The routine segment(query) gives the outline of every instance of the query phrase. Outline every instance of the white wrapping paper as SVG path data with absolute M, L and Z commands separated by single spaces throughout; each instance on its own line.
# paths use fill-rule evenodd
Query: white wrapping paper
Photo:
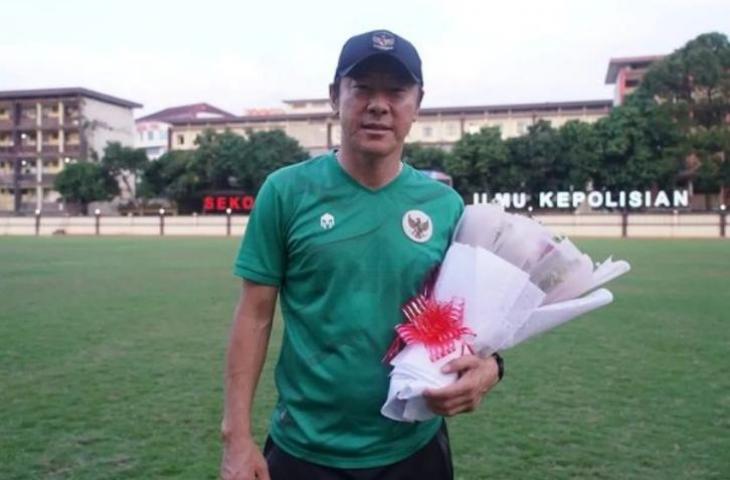
M 455 241 L 448 250 L 433 289 L 433 297 L 441 303 L 457 299 L 464 302 L 464 324 L 475 333 L 475 337 L 463 340 L 482 356 L 508 349 L 584 314 L 608 304 L 614 299 L 610 291 L 601 289 L 580 297 L 628 271 L 630 267 L 627 262 L 608 259 L 594 269 L 592 259 L 579 251 L 568 239 L 558 239 L 534 220 L 505 213 L 500 207 L 493 205 L 467 206 L 455 233 Z M 456 381 L 456 374 L 442 374 L 441 367 L 464 352 L 463 347 L 432 363 L 423 344 L 410 344 L 393 358 L 389 392 L 381 411 L 384 416 L 399 421 L 422 421 L 436 416 L 428 408 L 422 395 L 424 390 L 442 388 Z

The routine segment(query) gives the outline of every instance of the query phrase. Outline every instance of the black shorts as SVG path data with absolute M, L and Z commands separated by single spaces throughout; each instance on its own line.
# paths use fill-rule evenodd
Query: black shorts
M 412 455 L 396 463 L 380 467 L 369 468 L 343 469 L 324 466 L 308 462 L 293 456 L 283 451 L 268 436 L 264 449 L 264 455 L 267 461 L 271 480 L 453 480 L 453 469 L 446 422 L 444 421 L 440 430 L 428 444 Z

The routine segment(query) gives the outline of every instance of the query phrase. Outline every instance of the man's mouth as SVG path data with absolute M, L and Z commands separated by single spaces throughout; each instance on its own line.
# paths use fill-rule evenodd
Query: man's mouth
M 381 124 L 370 123 L 362 124 L 362 128 L 366 130 L 377 131 L 388 131 L 392 129 L 389 126 Z

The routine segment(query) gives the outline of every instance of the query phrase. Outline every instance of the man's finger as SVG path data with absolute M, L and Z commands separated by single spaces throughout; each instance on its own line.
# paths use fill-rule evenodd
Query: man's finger
M 469 395 L 474 387 L 472 379 L 462 377 L 454 383 L 445 387 L 438 389 L 426 389 L 423 394 L 424 397 L 436 400 L 444 400 L 458 397 L 466 395 Z
M 453 416 L 462 413 L 474 411 L 476 409 L 477 403 L 472 399 L 464 398 L 460 398 L 458 402 L 451 402 L 447 404 L 440 404 L 433 407 L 429 406 L 434 413 L 444 416 Z
M 442 372 L 445 373 L 460 372 L 466 369 L 474 368 L 479 365 L 480 358 L 474 355 L 465 355 L 452 360 L 442 367 Z
M 270 477 L 267 465 L 262 465 L 257 468 L 255 474 L 256 472 L 256 479 L 259 480 L 270 480 Z

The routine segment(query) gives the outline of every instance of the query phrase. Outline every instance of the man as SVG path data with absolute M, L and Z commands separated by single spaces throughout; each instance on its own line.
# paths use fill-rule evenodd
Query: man
M 417 115 L 423 95 L 423 80 L 419 55 L 408 41 L 388 31 L 374 31 L 350 38 L 342 49 L 330 95 L 341 124 L 341 149 L 274 172 L 261 187 L 235 265 L 235 274 L 243 278 L 243 288 L 234 318 L 227 361 L 225 414 L 222 426 L 224 449 L 221 473 L 225 480 L 264 479 L 450 479 L 453 475 L 444 419 L 411 424 L 391 421 L 379 413 L 387 394 L 389 367 L 381 361 L 395 334 L 394 326 L 402 321 L 399 307 L 418 292 L 429 272 L 441 262 L 464 204 L 451 188 L 434 181 L 401 161 L 405 139 Z M 425 393 L 429 405 L 436 414 L 449 416 L 475 409 L 484 394 L 499 380 L 496 359 L 469 355 L 453 361 L 447 366 L 461 375 L 454 385 Z M 270 435 L 263 456 L 251 436 L 251 404 L 267 349 L 276 299 L 279 293 L 285 328 L 275 381 L 280 398 L 271 418 Z

